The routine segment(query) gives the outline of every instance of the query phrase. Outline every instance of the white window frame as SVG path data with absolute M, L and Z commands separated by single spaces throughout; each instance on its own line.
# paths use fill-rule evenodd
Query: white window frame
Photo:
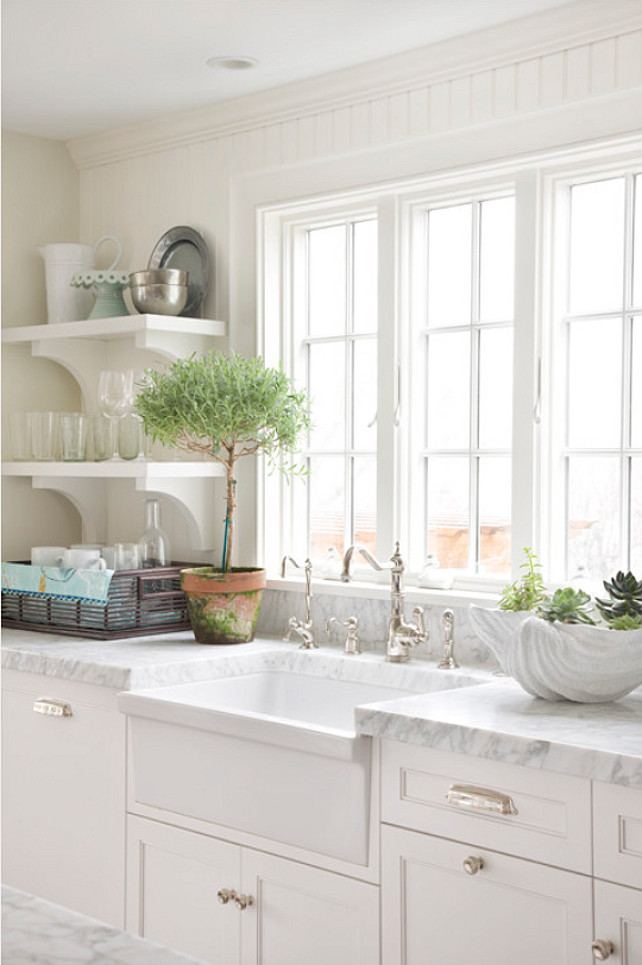
M 553 345 L 556 304 L 553 237 L 560 215 L 555 203 L 557 187 L 575 177 L 593 181 L 604 172 L 623 170 L 642 157 L 642 139 L 631 137 L 610 142 L 550 152 L 517 160 L 377 186 L 377 190 L 337 191 L 320 198 L 257 207 L 258 346 L 269 365 L 289 359 L 287 233 L 292 225 L 309 223 L 325 212 L 329 220 L 358 210 L 377 212 L 379 245 L 379 394 L 377 443 L 380 456 L 377 492 L 378 556 L 386 559 L 398 537 L 406 554 L 412 538 L 411 496 L 413 485 L 410 455 L 414 428 L 409 407 L 412 379 L 418 377 L 413 365 L 412 290 L 410 279 L 417 211 L 431 204 L 487 191 L 515 195 L 515 273 L 513 429 L 512 450 L 512 580 L 519 575 L 525 545 L 537 551 L 548 579 L 560 578 L 555 553 L 559 529 L 558 502 L 553 495 L 556 438 L 551 417 L 559 400 L 558 363 Z M 263 509 L 258 535 L 258 549 L 271 577 L 276 577 L 281 556 L 290 551 L 291 526 L 285 508 L 287 486 L 272 476 L 262 490 Z M 474 600 L 485 594 L 495 595 L 507 581 L 462 574 L 450 592 L 425 591 L 434 602 Z M 327 592 L 370 593 L 366 588 L 333 582 Z M 371 584 L 387 580 L 365 567 L 357 576 Z M 416 582 L 417 573 L 407 573 L 407 584 Z
M 625 444 L 631 415 L 631 400 L 628 396 L 625 375 L 624 379 L 620 446 L 614 449 L 600 448 L 581 450 L 568 447 L 565 435 L 568 416 L 568 321 L 576 316 L 568 315 L 568 303 L 570 244 L 570 197 L 573 186 L 625 176 L 627 197 L 625 201 L 623 307 L 621 312 L 599 313 L 580 317 L 597 318 L 615 314 L 624 316 L 624 367 L 631 364 L 631 346 L 627 334 L 632 316 L 642 318 L 642 306 L 633 306 L 630 301 L 632 224 L 629 197 L 633 172 L 642 176 L 642 161 L 639 156 L 616 161 L 599 159 L 579 166 L 571 166 L 547 178 L 545 189 L 548 200 L 548 216 L 550 228 L 549 261 L 546 273 L 549 295 L 545 330 L 546 338 L 547 380 L 550 403 L 543 451 L 546 485 L 544 496 L 549 525 L 544 535 L 549 573 L 557 582 L 568 582 L 574 575 L 568 572 L 567 549 L 568 508 L 567 503 L 567 455 L 572 452 L 619 456 L 620 466 L 633 455 L 642 456 L 642 451 Z M 625 547 L 628 523 L 623 512 L 630 494 L 627 474 L 621 470 L 620 485 L 620 546 Z

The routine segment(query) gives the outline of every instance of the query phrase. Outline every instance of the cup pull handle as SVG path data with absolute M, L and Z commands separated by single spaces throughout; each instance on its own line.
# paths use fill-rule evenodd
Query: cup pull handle
M 518 812 L 510 795 L 497 791 L 471 785 L 452 784 L 446 796 L 447 803 L 465 808 L 486 811 L 506 815 L 511 814 L 515 816 Z
M 33 711 L 37 713 L 59 717 L 71 717 L 73 714 L 71 706 L 67 701 L 57 699 L 41 697 L 34 702 Z

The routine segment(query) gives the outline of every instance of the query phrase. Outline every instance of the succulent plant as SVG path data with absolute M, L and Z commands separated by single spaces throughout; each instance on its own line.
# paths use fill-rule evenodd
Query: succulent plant
M 634 629 L 642 626 L 642 581 L 638 581 L 630 571 L 626 574 L 619 570 L 615 577 L 608 581 L 603 582 L 604 587 L 608 594 L 609 599 L 602 599 L 596 598 L 597 607 L 601 615 L 612 629 Z M 639 621 L 634 626 L 630 626 L 630 619 L 624 626 L 622 621 L 625 617 Z
M 571 587 L 556 589 L 552 596 L 545 597 L 538 609 L 538 614 L 548 622 L 575 623 L 594 625 L 595 621 L 590 614 L 590 596 L 582 590 Z
M 521 578 L 503 589 L 499 603 L 499 608 L 506 611 L 522 611 L 535 609 L 545 597 L 545 587 L 541 573 L 541 569 L 536 556 L 528 547 L 524 548 L 527 559 L 520 567 L 524 572 Z
M 642 629 L 642 616 L 632 616 L 628 614 L 627 615 L 616 617 L 609 624 L 610 628 L 614 630 L 633 630 Z

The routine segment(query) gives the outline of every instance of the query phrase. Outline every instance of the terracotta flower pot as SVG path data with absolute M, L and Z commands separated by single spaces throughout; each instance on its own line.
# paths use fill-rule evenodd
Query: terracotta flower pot
M 197 642 L 207 644 L 235 644 L 253 641 L 262 596 L 266 583 L 266 570 L 259 568 L 233 568 L 227 573 L 209 566 L 181 570 L 181 585 L 186 594 L 189 618 Z

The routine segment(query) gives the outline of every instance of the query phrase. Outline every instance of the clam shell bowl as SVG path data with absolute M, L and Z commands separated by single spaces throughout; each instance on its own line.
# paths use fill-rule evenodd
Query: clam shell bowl
M 567 700 L 586 703 L 608 702 L 624 696 L 642 684 L 642 630 L 620 631 L 579 624 L 550 623 L 531 613 L 490 610 L 473 606 L 468 610 L 472 628 L 498 659 L 503 671 L 515 679 L 528 694 L 550 700 Z

